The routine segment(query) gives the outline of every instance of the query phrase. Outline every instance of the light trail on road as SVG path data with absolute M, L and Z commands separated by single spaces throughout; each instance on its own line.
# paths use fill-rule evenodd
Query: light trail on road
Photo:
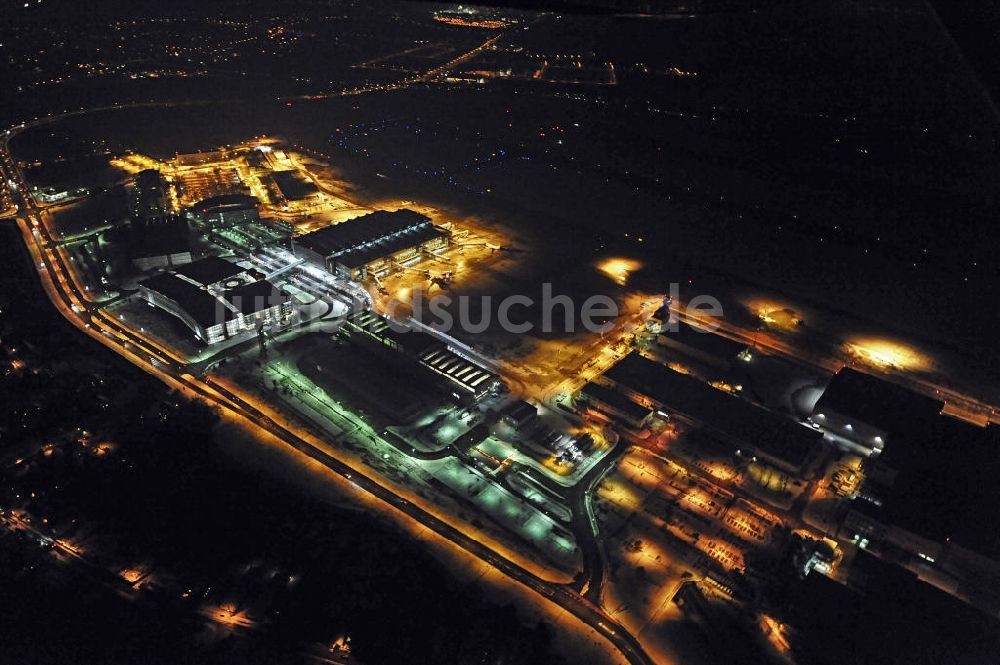
M 300 452 L 317 461 L 381 501 L 491 566 L 509 578 L 552 602 L 604 637 L 633 665 L 655 665 L 636 638 L 602 609 L 566 586 L 545 580 L 447 522 L 400 496 L 374 479 L 319 448 L 212 379 L 203 380 L 183 371 L 185 366 L 171 353 L 93 305 L 79 290 L 74 278 L 74 271 L 66 264 L 53 241 L 43 213 L 27 192 L 23 176 L 10 157 L 9 140 L 12 134 L 8 130 L 0 140 L 0 170 L 18 184 L 18 193 L 22 201 L 23 215 L 17 219 L 23 239 L 35 262 L 47 295 L 60 313 L 72 324 L 148 373 L 190 397 L 195 397 L 226 411 L 277 437 Z M 50 116 L 37 123 L 45 124 L 66 116 Z M 128 348 L 129 344 L 149 355 L 145 357 Z M 77 111 L 64 115 L 79 115 L 85 111 Z M 17 132 L 29 126 L 20 125 Z

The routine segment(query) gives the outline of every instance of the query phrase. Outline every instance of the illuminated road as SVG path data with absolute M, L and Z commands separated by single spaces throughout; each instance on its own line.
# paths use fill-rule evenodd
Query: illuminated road
M 501 32 L 470 51 L 459 56 L 446 63 L 427 72 L 413 79 L 413 82 L 424 82 L 429 81 L 445 73 L 460 64 L 474 57 L 484 50 L 491 48 L 502 36 Z
M 603 636 L 631 663 L 638 665 L 652 665 L 653 661 L 630 633 L 600 608 L 565 586 L 547 581 L 406 499 L 339 459 L 319 449 L 293 430 L 291 425 L 279 422 L 211 378 L 201 380 L 187 373 L 183 360 L 106 313 L 83 292 L 75 280 L 75 275 L 56 246 L 41 211 L 28 193 L 27 183 L 9 155 L 8 144 L 12 132 L 6 132 L 0 140 L 0 170 L 17 184 L 22 213 L 18 223 L 47 293 L 53 303 L 64 317 L 84 332 L 122 355 L 147 372 L 189 396 L 195 396 L 250 422 L 277 437 L 305 455 L 320 462 L 358 487 L 562 608 Z M 51 117 L 38 123 L 51 122 Z
M 593 510 L 594 488 L 617 463 L 631 444 L 623 436 L 615 446 L 599 463 L 594 465 L 567 493 L 568 502 L 571 508 L 573 517 L 573 531 L 582 552 L 584 568 L 581 578 L 582 583 L 580 591 L 584 597 L 596 605 L 601 605 L 608 572 L 608 564 L 603 542 L 600 536 L 598 520 Z
M 327 93 L 304 95 L 282 98 L 289 102 L 296 100 L 318 100 L 336 97 L 358 95 L 373 92 L 398 90 L 414 84 L 419 84 L 429 82 L 446 73 L 458 65 L 469 60 L 483 51 L 493 47 L 503 35 L 502 31 L 471 50 L 427 71 L 394 83 L 380 84 L 374 84 Z

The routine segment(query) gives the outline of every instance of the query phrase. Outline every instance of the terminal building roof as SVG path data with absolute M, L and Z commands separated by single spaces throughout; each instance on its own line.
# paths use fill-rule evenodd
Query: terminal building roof
M 317 230 L 296 238 L 296 243 L 311 250 L 324 257 L 336 257 L 338 261 L 355 261 L 368 256 L 380 257 L 424 241 L 447 232 L 436 228 L 428 217 L 408 209 L 402 209 L 397 211 L 377 211 Z M 396 242 L 397 238 L 405 238 L 401 246 Z
M 760 452 L 797 468 L 802 467 L 817 449 L 822 439 L 822 433 L 710 386 L 697 378 L 678 372 L 635 353 L 631 353 L 608 370 L 603 376 L 649 398 L 670 410 L 699 422 L 732 441 L 743 442 Z
M 352 249 L 335 256 L 335 261 L 349 268 L 357 268 L 368 264 L 377 259 L 394 254 L 402 250 L 422 244 L 445 233 L 433 225 L 428 224 L 382 240 L 366 246 Z
M 256 197 L 244 194 L 224 194 L 204 199 L 194 204 L 191 209 L 203 214 L 223 209 L 242 208 L 259 207 L 259 201 Z

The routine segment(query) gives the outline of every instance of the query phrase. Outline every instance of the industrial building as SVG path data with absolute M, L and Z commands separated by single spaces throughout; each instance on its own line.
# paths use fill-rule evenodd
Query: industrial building
M 583 454 L 591 450 L 595 443 L 591 435 L 587 434 L 578 437 L 559 429 L 555 429 L 547 425 L 544 419 L 540 417 L 538 407 L 525 400 L 515 400 L 504 407 L 499 420 L 512 430 L 510 438 L 521 451 L 541 460 L 554 456 L 563 463 L 578 461 Z
M 902 663 L 988 663 L 1000 649 L 1000 641 L 993 612 L 981 612 L 891 561 L 860 550 L 854 556 L 848 570 L 835 578 L 820 574 L 812 574 L 791 584 L 780 607 L 776 611 L 782 636 L 794 662 L 821 663 L 881 663 L 888 659 Z
M 1000 509 L 1000 486 L 996 482 L 1000 469 L 996 454 L 1000 441 L 1000 429 L 993 425 L 982 427 L 944 415 L 921 416 L 915 412 L 905 427 L 890 430 L 883 453 L 863 460 L 864 480 L 842 522 L 840 535 L 876 552 L 888 552 L 897 560 L 946 572 L 964 595 L 981 599 L 1000 611 L 1000 532 L 984 524 L 982 516 L 996 514 Z M 988 587 L 984 582 L 988 579 L 994 580 Z
M 684 321 L 676 320 L 663 325 L 658 332 L 656 340 L 659 345 L 669 348 L 718 369 L 729 370 L 737 359 L 744 356 L 748 351 L 747 345 L 717 334 L 709 328 L 690 324 Z
M 505 409 L 500 420 L 516 430 L 520 430 L 525 428 L 536 420 L 538 416 L 538 410 L 536 406 L 524 400 L 518 400 Z
M 915 420 L 931 418 L 939 414 L 945 406 L 943 402 L 915 392 L 886 380 L 850 368 L 844 367 L 834 376 L 813 408 L 809 421 L 832 437 L 846 439 L 868 449 L 869 453 L 881 453 L 889 436 L 909 429 Z
M 314 231 L 294 239 L 295 254 L 300 256 L 342 278 L 360 282 L 371 276 L 377 280 L 395 271 L 419 262 L 428 254 L 441 251 L 449 245 L 450 232 L 434 225 L 428 217 L 408 209 L 393 211 L 377 211 Z
M 991 613 L 1000 613 L 1000 536 L 996 530 L 983 525 L 982 516 L 1000 512 L 1000 487 L 996 482 L 1000 469 L 995 452 L 1000 444 L 1000 429 L 991 425 L 983 427 L 941 414 L 944 403 L 886 380 L 845 367 L 834 376 L 815 406 L 810 419 L 816 428 L 835 441 L 850 441 L 872 453 L 863 461 L 863 481 L 840 521 L 840 536 L 912 570 L 918 570 L 951 593 Z
M 193 205 L 189 210 L 191 216 L 195 220 L 211 227 L 229 227 L 241 224 L 259 222 L 260 218 L 259 208 L 260 202 L 256 197 L 244 194 L 225 194 L 204 199 Z
M 175 268 L 171 272 L 200 288 L 210 290 L 233 288 L 246 284 L 247 274 L 246 269 L 221 257 L 215 256 L 209 256 L 183 266 Z
M 694 421 L 747 456 L 759 456 L 765 461 L 795 475 L 804 475 L 820 448 L 822 433 L 715 388 L 692 376 L 683 374 L 633 352 L 614 365 L 598 381 L 619 391 L 639 404 Z
M 295 171 L 289 170 L 272 171 L 269 176 L 263 176 L 262 180 L 269 178 L 276 186 L 281 200 L 288 201 L 303 201 L 318 197 L 319 189 L 315 184 Z
M 401 358 L 409 360 L 416 376 L 425 379 L 446 392 L 457 401 L 463 402 L 479 399 L 499 386 L 499 378 L 497 374 L 458 352 L 442 341 L 428 333 L 420 331 L 402 322 L 391 321 L 370 311 L 364 311 L 355 314 L 345 321 L 339 331 L 342 336 L 379 353 L 391 353 L 394 360 Z
M 620 420 L 629 426 L 635 428 L 641 427 L 651 414 L 651 409 L 640 405 L 630 399 L 620 392 L 606 386 L 593 382 L 589 382 L 580 389 L 577 400 L 585 405 L 599 412 Z
M 133 218 L 126 227 L 117 230 L 111 235 L 122 239 L 128 257 L 137 270 L 144 272 L 156 268 L 164 268 L 182 265 L 192 261 L 190 232 L 186 220 L 174 214 L 142 218 Z
M 193 331 L 196 337 L 208 344 L 213 344 L 247 331 L 284 323 L 291 314 L 291 298 L 280 289 L 268 281 L 256 279 L 244 269 L 219 257 L 209 257 L 154 276 L 139 282 L 139 294 L 151 305 L 162 309 L 178 318 Z
M 247 152 L 243 157 L 248 168 L 254 173 L 259 175 L 270 170 L 270 165 L 267 152 L 258 148 L 256 148 Z

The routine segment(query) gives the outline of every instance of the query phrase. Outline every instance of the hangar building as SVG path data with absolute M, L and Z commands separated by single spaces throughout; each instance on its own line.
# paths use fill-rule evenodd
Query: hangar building
M 139 294 L 152 306 L 158 307 L 180 319 L 201 340 L 208 344 L 214 344 L 243 332 L 255 330 L 262 326 L 279 325 L 286 321 L 291 312 L 291 299 L 285 292 L 266 280 L 255 280 L 244 268 L 219 257 L 209 257 L 162 273 L 139 282 Z

